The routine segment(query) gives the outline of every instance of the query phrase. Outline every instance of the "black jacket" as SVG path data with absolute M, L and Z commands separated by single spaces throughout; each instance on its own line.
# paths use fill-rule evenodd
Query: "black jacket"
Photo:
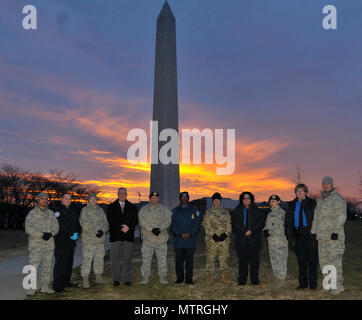
M 122 214 L 121 206 L 118 199 L 110 204 L 107 211 L 107 219 L 109 224 L 110 240 L 111 242 L 118 241 L 125 241 L 134 242 L 134 234 L 135 228 L 138 223 L 138 210 L 136 206 L 127 200 L 126 200 L 124 208 L 124 213 Z M 121 231 L 123 224 L 128 225 L 129 229 L 127 233 Z
M 64 241 L 68 241 L 76 245 L 75 241 L 69 238 L 75 233 L 81 234 L 81 226 L 79 220 L 79 216 L 76 210 L 71 204 L 68 209 L 63 205 L 61 204 L 55 208 L 54 212 L 57 217 L 58 222 L 59 226 L 59 232 L 54 236 L 55 241 L 55 245 L 57 246 L 61 245 Z
M 314 211 L 316 206 L 316 202 L 313 198 L 306 197 L 306 199 L 302 200 L 300 210 L 304 210 L 306 218 L 307 225 L 305 228 L 301 220 L 297 231 L 294 225 L 294 214 L 296 203 L 299 200 L 296 198 L 288 203 L 288 208 L 286 214 L 286 232 L 288 240 L 292 240 L 299 234 L 310 234 L 314 217 Z
M 244 225 L 244 206 L 241 204 L 239 204 L 232 213 L 232 227 L 234 235 L 234 242 L 236 250 L 238 250 L 245 246 L 247 242 L 255 249 L 261 249 L 262 245 L 261 237 L 261 233 L 264 227 L 265 223 L 265 216 L 261 210 L 254 204 L 251 204 L 248 209 L 248 221 L 247 219 L 248 229 Z M 245 234 L 247 230 L 251 230 L 251 235 L 246 238 Z

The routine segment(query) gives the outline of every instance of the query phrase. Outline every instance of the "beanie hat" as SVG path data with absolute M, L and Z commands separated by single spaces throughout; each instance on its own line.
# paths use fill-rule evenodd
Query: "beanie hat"
M 218 200 L 222 201 L 222 197 L 220 193 L 217 192 L 213 194 L 212 197 L 212 201 L 216 200 L 214 199 L 220 199 Z
M 187 192 L 181 192 L 179 196 L 180 200 L 183 196 L 186 196 L 189 200 L 189 193 Z

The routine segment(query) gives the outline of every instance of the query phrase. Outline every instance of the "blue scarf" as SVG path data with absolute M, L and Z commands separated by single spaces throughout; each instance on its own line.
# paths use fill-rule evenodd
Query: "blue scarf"
M 244 228 L 246 226 L 247 216 L 247 210 L 248 209 L 244 208 Z
M 299 214 L 301 205 L 301 201 L 298 200 L 296 203 L 294 214 L 294 224 L 295 228 L 299 228 Z M 304 210 L 304 208 L 302 213 L 303 215 L 303 226 L 306 227 L 307 227 L 306 216 Z

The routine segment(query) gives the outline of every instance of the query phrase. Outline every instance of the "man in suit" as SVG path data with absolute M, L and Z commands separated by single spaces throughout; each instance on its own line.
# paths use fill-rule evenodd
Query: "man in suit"
M 318 251 L 318 243 L 316 239 L 316 235 L 311 233 L 314 216 L 314 212 L 316 205 L 316 201 L 308 197 L 308 189 L 306 185 L 302 184 L 298 184 L 295 189 L 296 198 L 289 203 L 286 218 L 286 232 L 290 246 L 295 248 L 299 270 L 299 283 L 298 290 L 308 288 L 315 290 L 317 287 Z
M 132 284 L 131 274 L 132 270 L 132 259 L 134 240 L 134 230 L 138 223 L 138 210 L 136 206 L 127 200 L 127 192 L 126 188 L 118 188 L 118 199 L 109 205 L 107 216 L 110 228 L 110 251 L 112 271 L 112 277 L 114 286 L 119 286 L 120 282 L 120 277 L 121 261 L 122 263 L 122 278 L 124 284 L 128 286 Z
M 232 213 L 232 228 L 234 235 L 235 246 L 239 262 L 239 270 L 238 285 L 245 285 L 247 281 L 248 270 L 250 264 L 250 274 L 251 284 L 255 285 L 259 285 L 259 267 L 260 251 L 262 247 L 261 234 L 264 227 L 265 221 L 264 215 L 256 205 L 254 195 L 249 192 L 243 192 L 239 198 L 239 204 Z

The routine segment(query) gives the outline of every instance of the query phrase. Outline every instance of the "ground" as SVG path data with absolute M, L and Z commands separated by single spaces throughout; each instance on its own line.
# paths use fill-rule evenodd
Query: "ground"
M 347 221 L 346 226 L 346 251 L 344 259 L 345 292 L 337 296 L 323 293 L 322 290 L 313 291 L 308 289 L 301 291 L 294 290 L 298 286 L 297 275 L 297 264 L 294 252 L 289 251 L 288 270 L 288 277 L 285 286 L 281 291 L 272 287 L 272 274 L 266 241 L 264 244 L 261 256 L 260 278 L 261 282 L 259 286 L 248 285 L 241 287 L 236 285 L 237 273 L 237 264 L 235 252 L 231 246 L 230 250 L 231 262 L 229 285 L 224 285 L 219 282 L 209 286 L 205 282 L 205 258 L 202 232 L 200 234 L 198 246 L 195 256 L 194 287 L 183 284 L 172 284 L 175 279 L 173 246 L 169 245 L 168 263 L 169 267 L 169 285 L 159 285 L 156 273 L 156 265 L 154 257 L 151 281 L 146 287 L 139 284 L 141 279 L 140 272 L 141 258 L 139 241 L 136 242 L 133 270 L 133 284 L 130 288 L 123 285 L 115 289 L 111 283 L 109 252 L 105 258 L 105 277 L 111 284 L 105 285 L 93 285 L 90 289 L 86 290 L 79 288 L 67 290 L 65 294 L 56 294 L 50 295 L 38 294 L 32 298 L 37 300 L 60 299 L 64 300 L 105 299 L 128 299 L 143 300 L 154 299 L 158 300 L 167 299 L 181 300 L 208 299 L 214 300 L 231 299 L 246 299 L 250 300 L 271 299 L 288 299 L 309 300 L 332 299 L 362 299 L 362 223 Z M 73 282 L 81 283 L 79 267 L 73 273 Z M 321 287 L 321 273 L 318 280 Z
M 26 234 L 25 234 L 23 230 L 0 230 L 0 245 L 1 243 L 0 252 L 0 261 L 1 261 L 19 256 L 26 255 L 27 253 L 27 248 L 28 238 Z

